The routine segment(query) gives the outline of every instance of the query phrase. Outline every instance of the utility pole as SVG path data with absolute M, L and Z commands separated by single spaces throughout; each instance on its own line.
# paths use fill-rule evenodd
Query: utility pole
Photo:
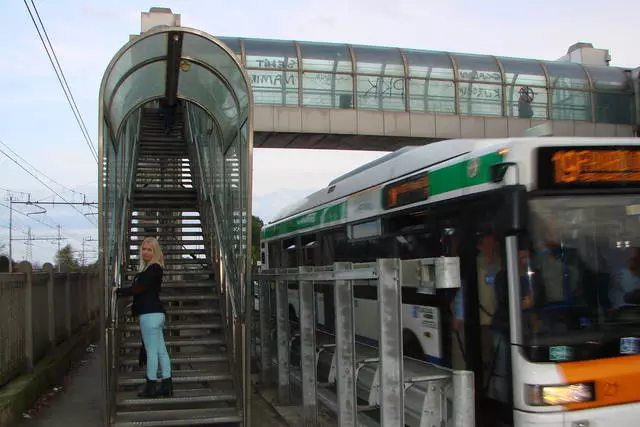
M 81 266 L 85 267 L 86 263 L 86 242 L 93 242 L 98 241 L 90 237 L 83 237 L 82 243 L 81 262 Z M 89 252 L 96 252 L 93 250 Z
M 58 248 L 57 255 L 61 254 L 60 253 L 61 247 L 61 239 L 62 241 L 61 232 L 61 228 L 59 224 L 57 228 L 58 232 L 58 242 L 57 246 Z M 59 262 L 55 262 L 58 264 L 58 271 L 60 274 L 61 270 L 61 266 Z
M 12 232 L 13 226 L 12 222 L 13 202 L 13 196 L 10 196 L 9 199 L 10 204 L 9 215 L 9 272 L 10 274 L 13 270 L 12 266 L 13 264 L 12 251 Z
M 31 232 L 31 227 L 29 227 L 28 230 L 27 235 L 27 239 L 25 240 L 26 252 L 26 258 L 29 263 L 31 263 L 32 259 L 32 254 L 33 238 Z

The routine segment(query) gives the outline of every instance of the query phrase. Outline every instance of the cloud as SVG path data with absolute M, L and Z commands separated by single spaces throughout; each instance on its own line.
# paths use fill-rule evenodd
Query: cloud
M 319 189 L 326 187 L 331 180 L 359 166 L 382 156 L 387 153 L 377 152 L 355 151 L 311 150 L 277 149 L 261 149 L 254 150 L 254 171 L 253 192 L 254 196 L 263 196 L 267 194 L 274 194 L 274 188 L 283 191 L 304 191 L 310 193 Z

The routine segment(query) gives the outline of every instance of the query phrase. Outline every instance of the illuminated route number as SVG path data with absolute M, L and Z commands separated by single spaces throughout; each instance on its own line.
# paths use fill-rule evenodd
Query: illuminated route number
M 412 176 L 385 186 L 383 193 L 383 201 L 384 209 L 391 209 L 427 200 L 429 192 L 428 179 L 427 172 Z
M 538 151 L 538 183 L 540 189 L 552 189 L 588 187 L 596 187 L 605 188 L 610 187 L 631 186 L 636 187 L 640 186 L 640 147 L 541 147 Z

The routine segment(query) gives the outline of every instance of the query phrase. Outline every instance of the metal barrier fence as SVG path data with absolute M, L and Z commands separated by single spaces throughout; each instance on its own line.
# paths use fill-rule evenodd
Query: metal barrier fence
M 341 427 L 353 427 L 364 424 L 360 413 L 379 409 L 379 425 L 383 427 L 412 426 L 430 426 L 467 427 L 475 425 L 473 371 L 456 371 L 408 358 L 402 358 L 402 286 L 428 279 L 442 271 L 424 271 L 435 265 L 429 260 L 380 259 L 375 262 L 358 264 L 336 263 L 332 266 L 263 270 L 256 277 L 259 284 L 260 340 L 260 367 L 262 384 L 270 384 L 272 368 L 276 367 L 277 373 L 278 400 L 282 403 L 289 402 L 290 380 L 301 383 L 304 426 L 317 426 L 319 402 L 334 412 Z M 354 310 L 354 283 L 361 280 L 377 283 L 379 326 L 378 350 L 368 351 L 362 346 L 356 344 Z M 333 283 L 335 312 L 335 338 L 333 343 L 318 344 L 315 318 L 315 283 Z M 290 366 L 291 348 L 288 294 L 288 282 L 299 283 L 300 357 L 300 373 Z M 272 285 L 275 286 L 276 360 L 272 360 L 269 324 L 271 313 L 270 298 Z M 329 391 L 333 385 L 337 386 L 335 395 Z M 325 381 L 318 382 L 318 373 L 323 375 Z M 370 418 L 365 424 L 372 425 Z
M 0 273 L 0 387 L 20 375 L 32 371 L 35 364 L 66 340 L 81 327 L 98 316 L 100 291 L 97 270 L 68 273 L 54 272 L 51 264 L 45 264 L 41 270 L 34 270 L 29 262 L 21 262 L 14 273 Z

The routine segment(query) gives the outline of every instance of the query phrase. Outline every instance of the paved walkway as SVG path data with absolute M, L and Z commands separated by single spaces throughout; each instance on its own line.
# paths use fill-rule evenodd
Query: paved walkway
M 23 420 L 15 427 L 95 427 L 102 426 L 102 397 L 100 377 L 101 373 L 98 349 L 94 352 L 88 352 L 85 358 L 79 362 L 70 370 L 62 384 L 52 389 L 40 399 L 32 410 L 25 414 Z M 254 393 L 252 397 L 252 425 L 256 427 L 289 427 L 282 417 L 271 408 L 258 394 Z

